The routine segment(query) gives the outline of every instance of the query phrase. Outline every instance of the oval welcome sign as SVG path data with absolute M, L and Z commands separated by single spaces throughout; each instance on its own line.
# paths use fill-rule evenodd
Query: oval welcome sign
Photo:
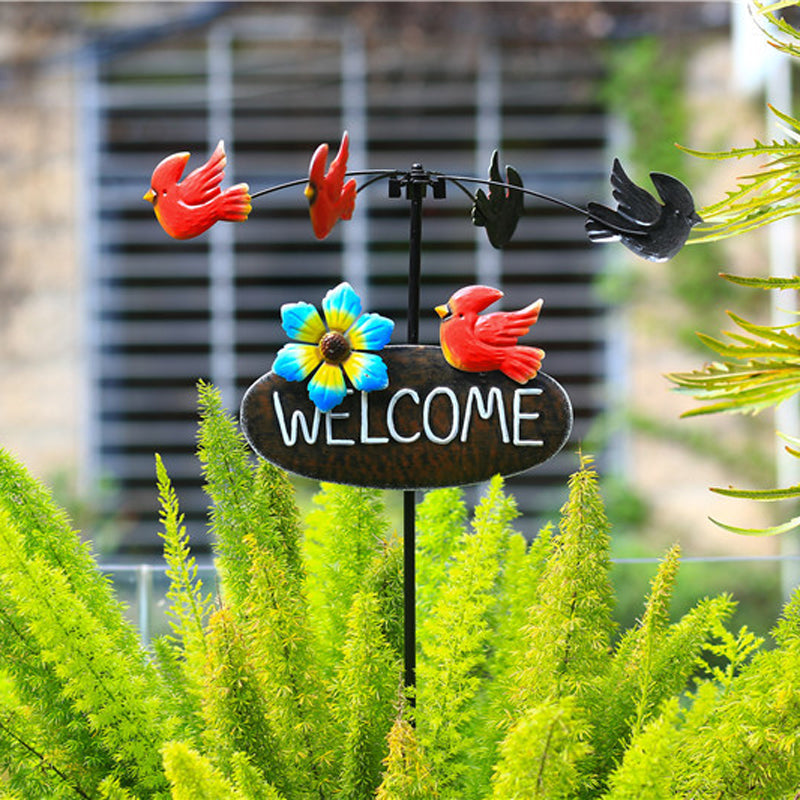
M 549 460 L 565 444 L 572 428 L 572 408 L 565 390 L 554 380 L 542 372 L 522 386 L 498 372 L 466 373 L 448 365 L 439 346 L 398 345 L 386 347 L 380 352 L 389 374 L 388 388 L 367 393 L 349 390 L 346 398 L 332 410 L 323 413 L 311 402 L 303 383 L 289 382 L 269 371 L 247 390 L 241 405 L 241 425 L 252 448 L 267 460 L 292 472 L 318 480 L 384 489 L 417 489 L 470 484 L 487 480 L 496 474 L 507 475 L 521 472 Z

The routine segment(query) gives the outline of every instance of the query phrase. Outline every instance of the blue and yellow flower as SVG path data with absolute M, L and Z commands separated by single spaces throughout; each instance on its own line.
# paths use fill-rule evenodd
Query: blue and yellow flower
M 282 328 L 293 341 L 283 346 L 277 355 L 272 367 L 273 372 L 288 381 L 301 381 L 310 376 L 308 391 L 310 399 L 323 412 L 329 411 L 341 402 L 347 394 L 345 375 L 356 390 L 366 392 L 387 388 L 388 376 L 385 363 L 374 351 L 380 350 L 388 343 L 394 328 L 394 321 L 375 313 L 362 313 L 362 301 L 349 283 L 343 282 L 326 294 L 322 302 L 324 321 L 314 305 L 304 302 L 284 304 L 281 309 Z

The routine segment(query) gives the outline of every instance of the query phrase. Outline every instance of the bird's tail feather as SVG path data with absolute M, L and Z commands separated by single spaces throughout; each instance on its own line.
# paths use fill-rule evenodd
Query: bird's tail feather
M 620 235 L 610 230 L 594 220 L 590 219 L 584 225 L 590 241 L 596 243 L 616 242 L 620 240 Z
M 241 183 L 230 187 L 222 193 L 221 219 L 227 221 L 235 221 L 240 222 L 246 220 L 252 208 L 251 197 L 249 191 L 249 187 L 247 183 Z
M 500 371 L 508 377 L 518 383 L 523 384 L 534 378 L 541 367 L 545 352 L 539 348 L 524 346 L 515 346 L 509 348 L 501 366 Z
M 342 204 L 341 219 L 346 220 L 351 219 L 355 206 L 357 185 L 355 180 L 349 180 L 344 186 L 342 190 L 341 200 Z

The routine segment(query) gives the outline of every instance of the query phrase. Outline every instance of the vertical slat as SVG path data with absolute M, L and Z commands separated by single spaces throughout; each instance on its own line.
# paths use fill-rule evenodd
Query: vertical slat
M 368 157 L 367 148 L 367 90 L 366 86 L 367 62 L 363 37 L 358 29 L 347 25 L 342 36 L 342 111 L 343 127 L 348 130 L 350 142 L 349 168 L 353 170 L 366 169 Z M 367 255 L 367 247 L 369 239 L 368 218 L 370 191 L 359 193 L 354 214 L 348 224 L 342 227 L 343 249 L 342 275 L 356 290 L 361 297 L 365 308 L 370 308 L 369 280 L 369 269 Z
M 502 97 L 501 56 L 495 41 L 487 41 L 479 51 L 476 81 L 476 125 L 475 176 L 483 178 L 486 174 L 488 159 L 494 149 L 501 150 L 502 136 L 502 116 L 501 109 Z M 495 287 L 500 287 L 502 279 L 502 253 L 491 245 L 484 229 L 476 227 L 475 232 L 477 247 L 476 261 L 478 283 Z
M 777 277 L 794 277 L 797 273 L 796 220 L 793 216 L 772 223 L 768 230 L 770 275 Z M 787 57 L 772 61 L 769 78 L 765 83 L 769 104 L 789 114 L 793 114 L 792 65 Z M 774 410 L 776 430 L 785 435 L 796 438 L 800 435 L 800 397 L 795 395 L 780 403 Z M 772 326 L 792 326 L 797 324 L 798 299 L 795 293 L 772 290 Z M 775 451 L 776 479 L 779 486 L 794 486 L 800 482 L 800 461 L 785 450 L 785 441 L 777 440 Z M 781 562 L 781 583 L 783 595 L 787 602 L 800 582 L 800 561 L 788 559 Z M 796 556 L 800 553 L 800 535 L 796 531 L 781 535 L 781 555 Z M 780 138 L 780 124 L 771 112 L 766 121 L 774 138 Z
M 79 244 L 83 271 L 83 300 L 81 337 L 84 356 L 80 407 L 82 416 L 81 425 L 83 446 L 80 460 L 79 487 L 86 495 L 102 476 L 100 450 L 101 446 L 99 384 L 99 347 L 102 340 L 100 321 L 99 250 L 99 211 L 100 181 L 99 154 L 104 137 L 102 132 L 100 86 L 96 53 L 94 49 L 88 49 L 81 54 L 78 64 L 79 112 L 76 116 L 78 127 L 75 138 L 78 144 L 80 184 L 86 189 L 76 195 Z
M 605 333 L 606 343 L 604 365 L 606 406 L 617 414 L 629 404 L 632 393 L 631 378 L 628 367 L 631 357 L 629 312 L 624 304 L 619 304 L 614 313 L 605 316 Z M 609 471 L 621 476 L 630 474 L 632 459 L 631 451 L 632 443 L 630 433 L 626 428 L 615 433 L 607 444 L 605 456 Z M 611 164 L 615 155 L 630 152 L 631 132 L 626 123 L 618 116 L 610 114 L 608 120 L 607 147 L 606 162 Z M 620 280 L 619 274 L 629 268 L 619 260 L 613 250 L 604 250 L 603 255 L 605 260 L 604 271 Z M 607 203 L 614 204 L 610 183 L 604 199 Z
M 235 341 L 235 291 L 234 230 L 232 224 L 217 224 L 210 230 L 209 265 L 210 364 L 211 380 L 220 391 L 224 406 L 232 409 L 236 404 L 235 392 L 236 380 Z M 233 106 L 232 89 L 233 77 L 232 34 L 227 24 L 219 23 L 211 27 L 208 37 L 208 150 L 210 154 L 220 139 L 225 141 L 227 150 L 233 151 Z M 232 174 L 230 160 L 225 178 Z

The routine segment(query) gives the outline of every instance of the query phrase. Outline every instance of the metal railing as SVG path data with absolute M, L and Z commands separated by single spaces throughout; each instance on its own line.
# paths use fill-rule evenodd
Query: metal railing
M 137 626 L 143 645 L 147 646 L 153 637 L 168 632 L 169 628 L 166 612 L 168 607 L 167 593 L 169 585 L 169 579 L 166 574 L 167 568 L 165 564 L 149 563 L 125 564 L 110 563 L 99 565 L 101 572 L 110 578 L 118 597 L 125 604 L 128 619 Z M 197 577 L 208 591 L 215 592 L 217 584 L 217 575 L 215 567 L 211 564 L 198 564 Z
M 766 633 L 777 620 L 787 599 L 781 584 L 782 570 L 786 562 L 800 562 L 800 555 L 760 555 L 682 556 L 674 605 L 681 606 L 681 601 L 694 603 L 701 598 L 727 592 L 740 601 L 740 606 L 749 627 L 754 627 L 752 619 L 755 615 L 761 623 L 759 633 Z M 124 564 L 110 563 L 100 565 L 101 571 L 111 579 L 118 597 L 126 606 L 128 619 L 137 626 L 143 644 L 147 647 L 152 637 L 170 632 L 167 616 L 168 601 L 166 597 L 169 585 L 165 564 L 151 563 Z M 649 582 L 662 558 L 658 556 L 612 557 L 612 577 L 619 600 L 627 604 L 631 621 L 639 613 L 649 589 Z M 217 574 L 213 563 L 198 564 L 198 577 L 207 591 L 217 593 Z M 757 609 L 747 609 L 755 596 L 759 599 Z M 677 607 L 675 613 L 683 613 L 683 608 Z

